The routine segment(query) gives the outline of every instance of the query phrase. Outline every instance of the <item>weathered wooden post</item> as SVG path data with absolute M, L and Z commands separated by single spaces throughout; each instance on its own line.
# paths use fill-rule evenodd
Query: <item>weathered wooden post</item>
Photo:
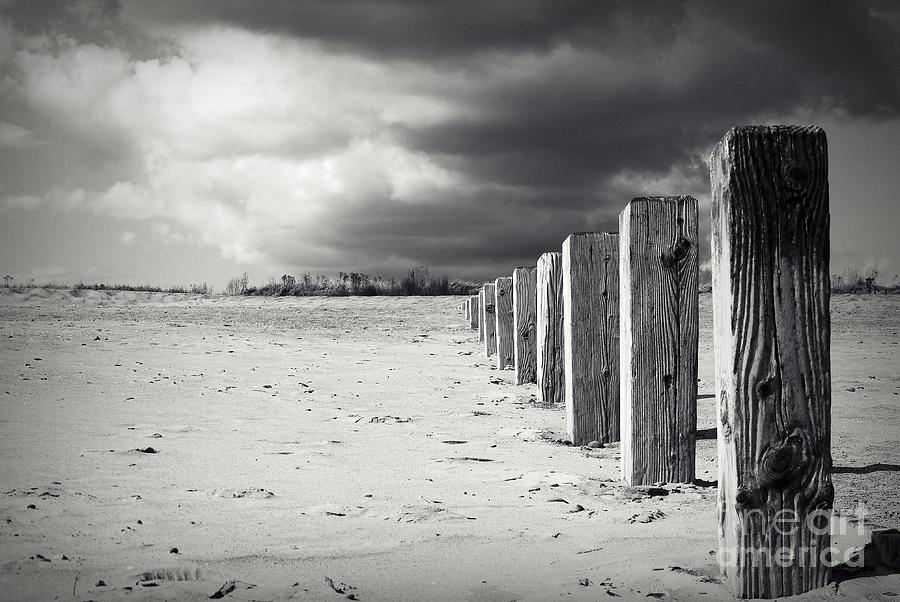
M 487 283 L 482 286 L 482 291 L 485 301 L 481 309 L 483 325 L 484 325 L 484 335 L 483 339 L 486 356 L 490 357 L 495 354 L 497 349 L 496 332 L 495 305 L 495 284 Z
M 695 478 L 695 448 L 699 314 L 698 205 L 693 197 L 653 197 L 633 199 L 619 216 L 619 250 L 621 463 L 623 480 L 632 485 L 644 485 L 662 481 L 689 483 Z
M 619 332 L 618 281 L 618 235 L 614 233 L 574 233 L 565 240 L 562 247 L 563 308 L 564 321 L 565 403 L 569 438 L 574 445 L 583 445 L 593 441 L 610 442 L 619 440 Z
M 500 277 L 495 280 L 495 307 L 497 354 L 497 365 L 498 369 L 512 368 L 514 364 L 512 279 L 511 277 Z
M 514 366 L 516 384 L 523 384 L 536 382 L 536 344 L 535 340 L 536 328 L 536 267 L 518 267 L 514 270 L 512 279 L 513 295 Z
M 756 126 L 731 129 L 711 156 L 712 219 L 712 260 L 715 360 L 718 414 L 720 562 L 735 595 L 744 598 L 791 596 L 824 586 L 829 580 L 830 515 L 834 494 L 831 481 L 830 412 L 829 214 L 826 135 L 819 127 Z
M 482 287 L 477 295 L 478 299 L 478 305 L 479 309 L 477 313 L 478 329 L 479 341 L 484 341 L 484 313 L 482 309 L 484 305 L 484 291 Z
M 559 252 L 543 253 L 538 260 L 536 282 L 537 293 L 536 340 L 536 362 L 537 398 L 541 403 L 561 403 L 564 399 L 564 369 L 563 360 L 564 352 L 563 327 L 562 256 Z
M 479 297 L 475 295 L 470 298 L 471 311 L 470 314 L 470 326 L 473 330 L 478 328 L 479 302 Z
M 470 322 L 471 318 L 471 298 L 467 297 L 464 303 L 465 309 L 465 318 L 467 322 Z

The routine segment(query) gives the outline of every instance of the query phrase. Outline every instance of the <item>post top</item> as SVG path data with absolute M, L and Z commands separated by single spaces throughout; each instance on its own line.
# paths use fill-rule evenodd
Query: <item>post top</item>
M 635 197 L 628 203 L 630 204 L 644 202 L 680 202 L 697 203 L 697 200 L 693 197 L 689 195 L 677 195 L 671 196 L 661 195 L 659 196 L 649 196 Z
M 799 136 L 813 138 L 820 138 L 822 143 L 826 143 L 826 136 L 825 132 L 821 127 L 812 125 L 744 125 L 742 126 L 735 126 L 729 129 L 720 141 L 718 145 L 725 144 L 740 138 L 747 139 L 752 138 L 756 139 L 761 138 L 777 138 Z
M 775 125 L 744 125 L 734 126 L 727 131 L 726 136 L 738 133 L 743 134 L 759 134 L 805 132 L 812 134 L 825 133 L 821 127 L 813 125 L 793 125 L 777 124 Z
M 573 232 L 566 238 L 570 238 L 574 236 L 580 236 L 593 235 L 597 236 L 606 235 L 618 235 L 618 232 L 614 231 L 585 231 L 581 232 Z

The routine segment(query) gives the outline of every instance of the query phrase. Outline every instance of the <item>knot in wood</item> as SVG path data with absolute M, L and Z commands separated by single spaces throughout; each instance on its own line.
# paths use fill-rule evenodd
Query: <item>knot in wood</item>
M 808 454 L 804 453 L 804 443 L 801 437 L 792 435 L 783 442 L 766 450 L 761 457 L 757 471 L 758 480 L 761 486 L 768 487 L 783 488 L 803 472 L 808 460 Z
M 790 160 L 785 163 L 783 170 L 782 178 L 784 186 L 788 192 L 794 196 L 798 195 L 807 189 L 811 179 L 811 175 L 808 169 L 792 160 Z
M 676 267 L 687 255 L 692 245 L 691 241 L 684 237 L 680 237 L 678 241 L 671 246 L 670 249 L 664 252 L 660 256 L 661 262 L 663 266 L 670 269 Z
M 487 313 L 494 313 L 494 305 L 492 304 L 487 304 L 486 306 L 485 304 L 484 311 Z
M 777 386 L 777 377 L 770 377 L 758 382 L 755 387 L 756 394 L 760 398 L 767 398 L 775 393 Z
M 736 491 L 735 502 L 739 509 L 743 509 L 755 506 L 754 505 L 754 496 L 748 489 L 742 488 Z

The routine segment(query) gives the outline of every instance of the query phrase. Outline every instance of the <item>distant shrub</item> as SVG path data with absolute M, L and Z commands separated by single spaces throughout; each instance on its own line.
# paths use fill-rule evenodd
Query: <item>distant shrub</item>
M 323 275 L 312 275 L 308 272 L 299 276 L 283 275 L 279 283 L 271 277 L 267 284 L 257 287 L 247 287 L 244 282 L 244 294 L 266 296 L 419 296 L 446 295 L 468 295 L 477 290 L 477 284 L 456 280 L 450 281 L 446 276 L 432 277 L 427 267 L 419 266 L 414 268 L 399 282 L 395 280 L 358 272 L 339 272 L 336 278 Z
M 151 285 L 138 285 L 115 283 L 88 283 L 80 282 L 72 287 L 73 294 L 77 294 L 78 291 L 88 290 L 101 291 L 125 291 L 155 293 L 187 293 L 207 295 L 212 294 L 212 290 L 206 283 L 198 284 L 193 284 L 188 287 L 181 286 L 163 287 Z M 55 283 L 49 287 L 56 288 Z M 60 286 L 60 288 L 70 288 L 67 286 Z
M 230 279 L 225 288 L 224 291 L 226 295 L 239 295 L 243 294 L 247 291 L 248 281 L 248 275 L 245 271 L 242 276 Z
M 835 293 L 841 293 L 870 294 L 878 291 L 879 288 L 877 284 L 878 272 L 878 264 L 868 267 L 862 275 L 855 269 L 846 268 L 841 275 L 832 275 L 831 280 L 831 291 Z

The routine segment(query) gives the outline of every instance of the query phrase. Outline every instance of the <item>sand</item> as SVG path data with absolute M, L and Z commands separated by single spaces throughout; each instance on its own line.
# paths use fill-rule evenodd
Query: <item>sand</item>
M 710 483 L 664 485 L 659 491 L 627 488 L 618 481 L 618 447 L 590 450 L 561 445 L 565 423 L 563 409 L 535 405 L 532 386 L 515 386 L 512 371 L 494 371 L 457 308 L 460 298 L 203 298 L 198 296 L 37 290 L 0 295 L 0 599 L 205 599 L 219 591 L 225 600 L 552 600 L 729 598 L 716 566 L 716 471 L 710 297 L 702 294 L 697 475 Z M 838 296 L 833 301 L 833 446 L 837 511 L 851 516 L 864 501 L 871 525 L 900 527 L 896 502 L 900 475 L 899 296 Z M 862 583 L 857 579 L 803 597 L 832 599 Z

